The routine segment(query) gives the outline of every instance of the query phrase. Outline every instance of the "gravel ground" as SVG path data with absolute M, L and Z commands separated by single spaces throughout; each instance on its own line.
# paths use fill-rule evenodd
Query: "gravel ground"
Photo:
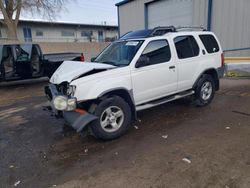
M 127 134 L 119 139 L 107 142 L 98 141 L 91 136 L 82 136 L 73 132 L 65 134 L 62 130 L 62 121 L 50 116 L 43 108 L 46 104 L 46 99 L 43 94 L 43 87 L 47 82 L 37 82 L 0 87 L 0 187 L 22 187 L 26 188 L 55 187 L 71 188 L 76 187 L 162 187 L 178 188 L 183 187 L 187 188 L 191 187 L 250 188 L 250 79 L 222 79 L 221 84 L 221 90 L 217 93 L 213 102 L 205 108 L 194 107 L 188 100 L 180 100 L 138 113 L 140 121 L 135 122 Z

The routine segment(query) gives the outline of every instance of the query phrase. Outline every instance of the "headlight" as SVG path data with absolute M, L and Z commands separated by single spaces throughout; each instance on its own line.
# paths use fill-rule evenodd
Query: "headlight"
M 68 104 L 67 109 L 67 111 L 71 111 L 75 109 L 76 107 L 76 99 L 74 98 L 70 98 L 72 99 L 68 99 L 67 106 Z
M 65 96 L 58 96 L 54 98 L 53 103 L 55 108 L 60 111 L 65 111 L 63 110 L 71 111 L 75 109 L 76 108 L 76 104 L 77 104 L 76 98 L 71 98 L 69 99 Z
M 67 97 L 63 96 L 58 96 L 56 97 L 55 97 L 53 101 L 54 107 L 58 110 L 62 111 L 67 109 L 68 105 L 68 101 Z

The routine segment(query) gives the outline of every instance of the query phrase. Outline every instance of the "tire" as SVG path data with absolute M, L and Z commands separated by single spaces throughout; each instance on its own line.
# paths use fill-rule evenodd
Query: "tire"
M 210 104 L 214 97 L 215 93 L 215 83 L 213 77 L 209 75 L 205 74 L 203 75 L 202 75 L 198 82 L 196 87 L 195 90 L 195 105 L 201 107 L 205 106 L 209 104 Z
M 93 122 L 90 126 L 90 128 L 94 136 L 99 139 L 106 140 L 110 140 L 115 139 L 121 136 L 126 133 L 129 128 L 131 124 L 131 109 L 129 105 L 125 100 L 118 96 L 112 96 L 109 98 L 107 98 L 100 102 L 95 109 L 94 114 L 99 118 Z

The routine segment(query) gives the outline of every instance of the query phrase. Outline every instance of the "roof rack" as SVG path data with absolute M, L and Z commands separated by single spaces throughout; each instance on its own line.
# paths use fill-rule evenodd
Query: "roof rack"
M 193 31 L 197 30 L 202 31 L 206 31 L 206 29 L 202 27 L 177 27 L 177 28 L 173 26 L 168 26 L 164 27 L 156 27 L 153 29 L 140 30 L 127 32 L 127 33 L 121 36 L 120 39 L 123 40 L 137 38 L 146 38 L 150 37 L 161 36 L 171 32 L 186 31 Z
M 153 29 L 151 33 L 150 33 L 148 37 L 159 36 L 163 35 L 170 32 L 176 32 L 176 28 L 173 26 L 169 26 L 165 27 L 157 27 Z
M 188 26 L 184 26 L 182 27 L 178 27 L 177 26 L 176 31 L 184 31 L 182 30 L 187 31 L 198 31 L 196 30 L 201 31 L 207 31 L 204 27 L 200 26 L 192 26 L 194 27 Z

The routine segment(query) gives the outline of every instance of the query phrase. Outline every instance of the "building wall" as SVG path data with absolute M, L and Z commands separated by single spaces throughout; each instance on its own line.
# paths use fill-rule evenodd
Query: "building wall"
M 128 32 L 133 30 L 144 29 L 145 27 L 145 4 L 151 2 L 155 1 L 153 0 L 135 0 L 123 5 L 118 7 L 119 11 L 119 23 L 120 35 L 122 35 Z M 193 15 L 193 25 L 196 26 L 202 26 L 206 27 L 207 25 L 207 8 L 208 0 L 194 0 L 193 9 L 194 10 Z
M 135 0 L 123 5 L 118 7 L 119 17 L 119 24 L 120 34 L 121 36 L 126 33 L 130 31 L 141 29 L 144 29 L 145 27 L 145 18 L 144 14 L 145 8 L 144 4 L 151 1 L 152 0 Z
M 211 28 L 213 32 L 217 35 L 222 45 L 223 49 L 233 49 L 237 48 L 250 47 L 250 13 L 249 9 L 250 5 L 250 0 L 213 0 L 212 13 L 212 23 Z M 134 0 L 129 3 L 122 5 L 118 7 L 119 11 L 119 22 L 120 36 L 131 30 L 145 29 L 145 3 L 152 2 L 155 0 Z M 208 0 L 194 0 L 193 9 L 193 26 L 202 26 L 207 29 L 208 2 Z M 248 51 L 243 51 L 226 53 L 227 56 L 250 56 L 250 50 L 246 50 Z
M 20 41 L 24 41 L 24 37 L 23 28 L 31 28 L 32 36 L 32 41 L 35 42 L 91 42 L 101 42 L 105 41 L 105 39 L 117 38 L 118 36 L 118 29 L 114 27 L 108 27 L 102 26 L 104 27 L 98 26 L 100 27 L 92 26 L 94 27 L 89 26 L 83 27 L 85 26 L 69 25 L 58 25 L 38 23 L 20 23 L 18 26 L 17 34 Z M 7 36 L 6 29 L 4 28 L 0 25 L 1 34 L 2 34 L 1 38 L 7 38 Z M 62 36 L 62 31 L 68 31 L 73 32 L 73 36 Z M 92 31 L 92 37 L 84 36 L 80 35 L 83 31 L 88 32 Z M 98 35 L 98 31 L 102 31 L 103 33 L 103 41 L 100 41 Z M 44 36 L 37 36 L 36 33 L 38 31 L 42 31 L 43 35 Z
M 232 49 L 237 48 L 250 47 L 250 10 L 249 12 L 250 4 L 250 0 L 214 0 L 213 3 L 212 26 L 212 31 L 214 31 L 220 40 L 221 44 L 224 49 Z M 247 51 L 242 51 L 226 53 L 226 55 L 231 56 L 250 56 L 250 50 L 245 50 Z

